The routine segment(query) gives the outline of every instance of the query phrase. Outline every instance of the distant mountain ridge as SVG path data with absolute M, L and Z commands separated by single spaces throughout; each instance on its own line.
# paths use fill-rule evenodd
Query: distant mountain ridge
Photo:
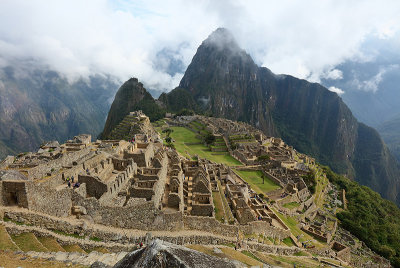
M 397 159 L 400 161 L 400 116 L 398 116 L 398 117 L 391 120 L 386 121 L 377 127 L 377 129 L 388 146 Z
M 185 108 L 234 120 L 247 122 L 261 129 L 267 134 L 282 137 L 288 144 L 293 146 L 299 151 L 315 157 L 321 163 L 329 166 L 336 172 L 344 174 L 377 191 L 383 196 L 400 204 L 400 172 L 399 165 L 375 130 L 357 121 L 348 107 L 336 93 L 331 92 L 321 85 L 287 75 L 276 75 L 266 68 L 257 66 L 249 55 L 239 47 L 231 34 L 225 29 L 220 28 L 213 32 L 199 47 L 177 88 L 168 93 L 161 94 L 158 100 L 153 99 L 152 104 L 161 104 L 160 111 L 164 110 L 175 112 Z M 109 114 L 122 103 L 120 98 L 116 97 Z M 126 110 L 124 115 L 130 112 Z
M 42 142 L 52 140 L 62 141 L 81 133 L 87 133 L 96 136 L 102 130 L 109 106 L 109 99 L 114 95 L 118 86 L 111 77 L 101 76 L 93 76 L 86 79 L 79 79 L 74 82 L 70 82 L 58 73 L 44 68 L 36 67 L 21 69 L 14 66 L 8 66 L 0 69 L 0 159 L 9 154 L 16 154 L 26 151 L 36 151 Z

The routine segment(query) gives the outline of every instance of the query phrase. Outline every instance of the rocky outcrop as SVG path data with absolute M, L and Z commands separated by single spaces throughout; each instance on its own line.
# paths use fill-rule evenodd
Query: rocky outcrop
M 205 254 L 191 249 L 155 239 L 145 248 L 134 251 L 125 256 L 122 260 L 117 263 L 113 268 L 132 268 L 136 267 L 140 268 L 175 267 L 192 267 L 196 268 L 223 267 L 242 267 L 239 263 Z
M 111 131 L 131 112 L 141 110 L 153 121 L 164 117 L 165 112 L 163 110 L 156 102 L 139 81 L 135 78 L 131 78 L 122 85 L 119 89 L 111 106 L 101 137 L 106 138 L 110 135 Z

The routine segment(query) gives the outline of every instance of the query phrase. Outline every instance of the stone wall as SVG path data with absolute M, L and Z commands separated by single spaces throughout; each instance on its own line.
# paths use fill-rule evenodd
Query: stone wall
M 28 193 L 28 188 L 32 183 L 28 181 L 5 181 L 1 182 L 1 187 L 0 189 L 2 198 L 2 202 L 5 206 L 18 205 L 18 206 L 28 208 L 29 206 L 27 191 Z
M 290 230 L 286 230 L 272 226 L 269 224 L 265 222 L 261 221 L 255 221 L 253 222 L 248 223 L 250 224 L 240 226 L 240 230 L 246 235 L 255 234 L 264 234 L 267 236 L 271 237 L 276 236 L 274 237 L 279 237 L 282 239 L 290 236 Z
M 65 217 L 70 215 L 72 204 L 71 198 L 73 190 L 69 188 L 64 188 L 60 190 L 56 190 L 48 187 L 43 187 L 39 185 L 30 184 L 28 188 L 28 197 L 29 209 L 35 211 L 59 217 Z
M 214 218 L 209 217 L 193 216 L 185 216 L 183 217 L 184 227 L 185 229 L 192 230 L 207 231 L 224 236 L 232 237 L 236 237 L 237 235 L 238 230 L 238 226 L 232 225 L 223 224 L 218 221 Z
M 69 153 L 65 154 L 60 158 L 41 165 L 27 170 L 28 172 L 28 178 L 33 179 L 37 178 L 37 179 L 45 177 L 48 173 L 52 173 L 54 170 L 58 170 L 66 166 L 73 166 L 73 162 L 79 163 L 77 162 L 82 162 L 96 154 L 91 150 L 90 146 L 79 151 Z
M 191 213 L 192 215 L 201 216 L 205 216 L 212 217 L 213 215 L 214 209 L 212 204 L 202 204 L 194 202 L 193 204 L 192 202 L 192 209 Z
M 114 226 L 114 227 L 127 228 L 131 228 L 142 229 L 152 225 L 157 214 L 160 212 L 154 208 L 154 204 L 150 201 L 142 204 L 128 207 L 121 207 L 117 208 L 113 207 L 102 206 L 99 201 L 94 198 L 84 198 L 78 194 L 74 193 L 72 197 L 73 203 L 74 205 L 81 206 L 85 207 L 88 215 L 92 218 L 95 223 Z
M 81 183 L 85 183 L 86 185 L 86 190 L 88 195 L 97 199 L 99 199 L 106 191 L 107 193 L 107 185 L 101 181 L 98 177 L 87 175 L 79 175 L 77 180 Z
M 124 153 L 124 159 L 132 158 L 134 161 L 140 167 L 146 167 L 150 166 L 152 158 L 154 157 L 154 148 L 153 143 L 143 144 L 138 143 L 137 145 L 136 143 L 137 148 L 143 150 L 143 152 L 141 153 L 131 153 L 125 150 Z
M 221 244 L 236 243 L 237 235 L 237 226 L 221 224 L 214 219 L 213 222 L 210 218 L 196 217 L 186 217 L 179 213 L 175 213 L 159 216 L 156 220 L 156 225 L 162 225 L 164 220 L 173 224 L 183 220 L 187 223 L 195 226 L 201 224 L 197 228 L 192 230 L 206 231 L 207 232 L 214 231 L 215 235 L 200 235 L 180 235 L 177 233 L 173 235 L 152 235 L 151 233 L 144 235 L 140 235 L 128 230 L 122 233 L 110 228 L 99 228 L 95 226 L 89 226 L 83 221 L 70 221 L 28 211 L 10 211 L 2 209 L 3 214 L 12 220 L 52 230 L 62 231 L 66 233 L 75 234 L 86 237 L 96 237 L 111 245 L 106 247 L 110 249 L 113 241 L 122 244 L 135 244 L 144 243 L 148 240 L 147 235 L 151 238 L 158 238 L 162 240 L 177 244 L 209 244 L 214 245 Z M 247 247 L 251 249 L 275 254 L 290 255 L 297 253 L 301 249 L 294 247 L 289 247 L 270 245 L 250 241 L 245 243 Z M 16 226 L 22 228 L 34 229 L 37 227 L 23 226 Z M 181 230 L 183 226 L 178 226 L 178 228 L 169 230 Z M 210 229 L 212 227 L 218 228 L 218 230 Z M 39 231 L 38 236 L 44 235 Z M 47 235 L 51 232 L 46 231 Z M 21 232 L 20 229 L 15 232 Z M 82 239 L 82 242 L 87 240 Z
M 164 194 L 166 182 L 168 167 L 168 158 L 165 156 L 162 162 L 163 165 L 161 169 L 158 174 L 158 180 L 153 189 L 154 189 L 154 195 L 152 199 L 156 208 L 161 208 L 162 199 Z
M 168 206 L 171 207 L 178 208 L 179 210 L 180 206 L 180 202 L 181 200 L 178 194 L 179 193 L 169 193 L 168 200 Z

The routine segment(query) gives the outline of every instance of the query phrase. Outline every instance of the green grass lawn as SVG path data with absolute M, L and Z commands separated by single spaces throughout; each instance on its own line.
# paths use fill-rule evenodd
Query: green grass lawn
M 295 245 L 291 238 L 289 237 L 286 238 L 282 240 L 284 241 L 282 241 L 285 245 L 290 246 L 295 246 Z
M 52 237 L 37 237 L 37 238 L 41 243 L 44 246 L 50 251 L 52 252 L 65 251 L 61 246 L 62 245 L 58 244 L 57 240 Z
M 64 251 L 70 252 L 74 252 L 85 253 L 87 252 L 83 250 L 79 245 L 73 244 L 71 245 L 63 245 L 63 248 L 66 250 Z
M 44 252 L 48 252 L 49 250 L 41 244 L 34 234 L 32 233 L 22 233 L 19 235 L 11 235 L 11 237 L 18 247 L 23 251 L 31 251 Z
M 215 218 L 219 221 L 224 222 L 223 218 L 225 217 L 223 206 L 220 194 L 219 192 L 213 192 L 212 195 L 213 195 L 213 199 L 215 210 Z
M 296 208 L 300 206 L 300 204 L 296 202 L 289 202 L 291 203 L 287 203 L 282 206 L 289 209 L 293 209 Z
M 6 228 L 2 225 L 0 225 L 0 250 L 18 250 L 18 248 L 12 241 L 6 230 Z
M 256 192 L 265 194 L 269 192 L 280 188 L 280 186 L 278 185 L 267 177 L 266 177 L 263 185 L 262 172 L 263 171 L 247 171 L 235 170 L 235 172 L 251 186 Z
M 222 163 L 230 166 L 235 165 L 242 165 L 241 163 L 227 153 L 228 154 L 215 155 L 211 152 L 209 148 L 202 144 L 188 145 L 186 144 L 191 143 L 197 143 L 202 141 L 196 138 L 196 134 L 188 129 L 183 127 L 170 127 L 174 131 L 170 135 L 174 141 L 173 143 L 177 151 L 184 156 L 189 157 L 188 153 L 193 156 L 197 155 L 201 158 L 205 158 L 217 163 Z

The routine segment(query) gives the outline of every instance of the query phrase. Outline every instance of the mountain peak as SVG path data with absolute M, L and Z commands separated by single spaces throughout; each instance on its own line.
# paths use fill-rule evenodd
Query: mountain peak
M 215 31 L 210 34 L 206 40 L 204 40 L 203 45 L 212 46 L 214 46 L 220 49 L 223 49 L 228 48 L 232 50 L 241 50 L 235 39 L 233 35 L 228 29 L 224 28 L 217 28 Z

